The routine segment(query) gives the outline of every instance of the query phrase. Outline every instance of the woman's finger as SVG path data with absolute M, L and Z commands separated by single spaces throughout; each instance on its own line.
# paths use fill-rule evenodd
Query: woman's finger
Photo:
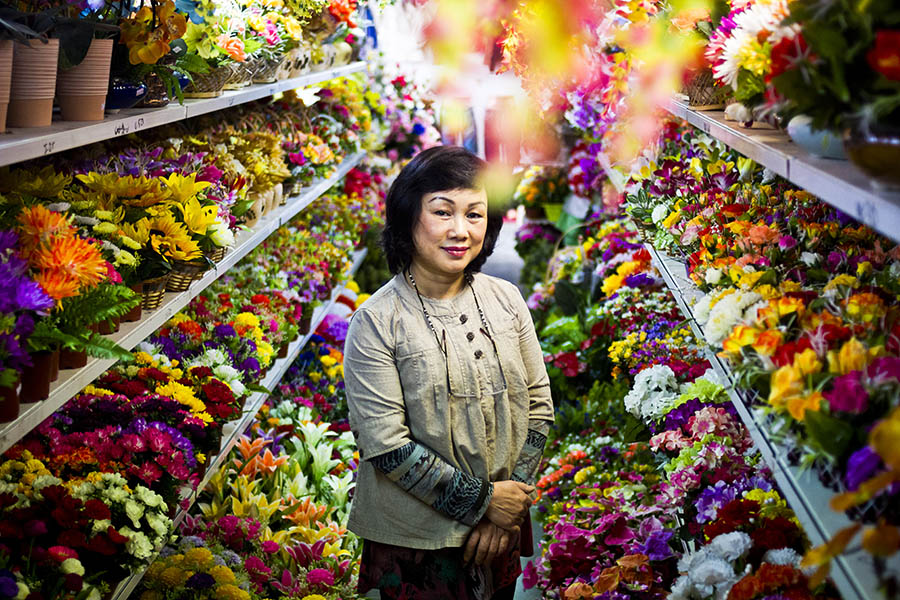
M 480 536 L 475 557 L 475 562 L 480 565 L 485 564 L 486 559 L 490 549 L 492 535 L 486 532 Z
M 477 549 L 481 535 L 479 528 L 475 528 L 470 535 L 467 541 L 463 556 L 464 562 L 469 562 Z
M 501 530 L 495 527 L 491 539 L 490 549 L 487 557 L 486 558 L 485 564 L 491 564 L 501 550 L 500 549 L 502 538 Z

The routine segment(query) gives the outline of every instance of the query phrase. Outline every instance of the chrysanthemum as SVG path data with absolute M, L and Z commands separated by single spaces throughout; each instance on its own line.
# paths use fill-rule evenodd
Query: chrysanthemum
M 69 237 L 57 237 L 48 244 L 34 252 L 31 257 L 32 265 L 41 270 L 54 270 L 61 271 L 73 278 L 82 286 L 92 286 L 101 282 L 107 276 L 107 265 L 98 248 L 87 240 L 74 236 Z
M 57 301 L 67 297 L 71 297 L 77 294 L 79 287 L 79 283 L 77 279 L 62 271 L 56 270 L 46 270 L 38 273 L 34 279 L 50 297 Z
M 75 231 L 64 215 L 50 211 L 42 204 L 24 208 L 17 218 L 20 224 L 21 241 L 26 256 L 43 243 L 55 237 L 74 235 Z

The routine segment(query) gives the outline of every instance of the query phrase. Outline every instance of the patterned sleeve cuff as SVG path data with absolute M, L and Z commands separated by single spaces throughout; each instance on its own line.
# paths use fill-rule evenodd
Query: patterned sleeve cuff
M 529 428 L 524 445 L 511 475 L 511 479 L 531 485 L 533 484 L 539 468 L 547 438 L 546 432 L 543 432 L 536 429 Z
M 449 517 L 470 526 L 477 524 L 486 510 L 493 492 L 493 487 L 489 482 L 467 474 L 455 468 L 429 449 L 415 442 L 411 442 L 398 449 L 372 458 L 371 462 L 377 469 L 407 492 Z

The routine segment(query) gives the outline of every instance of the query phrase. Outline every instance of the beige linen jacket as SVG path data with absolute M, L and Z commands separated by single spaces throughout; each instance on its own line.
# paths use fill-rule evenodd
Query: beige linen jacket
M 477 273 L 472 284 L 496 345 L 507 390 L 498 387 L 497 362 L 489 340 L 480 333 L 481 323 L 472 293 L 467 286 L 456 298 L 443 301 L 424 299 L 439 337 L 446 331 L 447 355 L 446 359 L 426 321 L 415 290 L 403 275 L 396 276 L 366 301 L 352 317 L 345 345 L 344 368 L 351 429 L 358 444 L 361 459 L 348 528 L 365 539 L 405 547 L 432 549 L 463 545 L 471 528 L 440 513 L 400 488 L 366 460 L 396 449 L 414 441 L 426 446 L 452 465 L 472 475 L 494 481 L 509 479 L 526 439 L 529 422 L 552 422 L 554 417 L 548 378 L 531 316 L 518 289 L 507 281 Z M 473 358 L 473 347 L 486 348 L 479 361 Z M 448 378 L 453 380 L 452 388 L 462 396 L 448 395 Z

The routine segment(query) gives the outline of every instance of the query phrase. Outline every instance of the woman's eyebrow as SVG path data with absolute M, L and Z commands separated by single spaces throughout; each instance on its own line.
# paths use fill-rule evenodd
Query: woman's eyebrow
M 451 204 L 455 205 L 455 202 L 451 199 L 447 197 L 443 196 L 434 196 L 428 200 L 429 203 L 434 201 L 436 200 L 440 200 L 445 201 Z

